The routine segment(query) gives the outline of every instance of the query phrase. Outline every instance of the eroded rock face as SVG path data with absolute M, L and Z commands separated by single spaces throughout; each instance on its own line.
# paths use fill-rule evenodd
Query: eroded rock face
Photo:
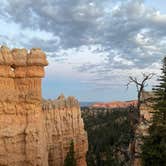
M 142 137 L 148 135 L 148 130 L 151 123 L 150 123 L 152 119 L 152 112 L 154 112 L 153 108 L 152 107 L 152 103 L 148 100 L 154 97 L 154 94 L 151 92 L 145 92 L 145 90 L 142 94 L 141 99 L 143 103 L 141 104 L 140 113 L 140 117 L 138 125 L 136 127 L 135 137 L 134 148 L 134 157 L 133 166 L 141 166 L 141 155 L 140 157 L 141 151 L 141 145 L 143 144 Z
M 84 126 L 83 121 L 81 117 L 80 107 L 78 102 L 74 97 L 70 97 L 66 98 L 62 95 L 56 100 L 52 101 L 43 101 L 43 105 L 44 117 L 45 117 L 44 121 L 46 129 L 46 133 L 47 137 L 49 154 L 48 156 L 49 166 L 53 166 L 58 165 L 58 166 L 63 165 L 67 152 L 68 152 L 71 141 L 74 141 L 75 151 L 77 163 L 78 166 L 86 166 L 86 158 L 85 160 L 86 153 L 88 149 L 87 137 L 87 133 L 84 130 Z
M 87 143 L 86 134 L 83 127 L 82 118 L 81 120 L 78 104 L 73 98 L 63 99 L 58 100 L 57 104 L 52 105 L 57 109 L 48 109 L 44 106 L 47 102 L 45 101 L 43 106 L 44 110 L 42 109 L 41 92 L 41 78 L 44 77 L 44 68 L 48 63 L 44 53 L 39 49 L 32 49 L 29 54 L 26 49 L 15 49 L 11 51 L 6 47 L 1 47 L 0 52 L 0 166 L 7 166 L 61 166 L 68 150 L 69 140 L 72 139 L 76 142 L 77 160 L 80 166 L 86 165 L 85 160 L 85 155 L 87 148 Z M 60 105 L 63 105 L 63 109 L 61 109 Z M 59 149 L 59 145 L 61 145 L 62 149 Z M 60 159 L 56 162 L 57 157 Z

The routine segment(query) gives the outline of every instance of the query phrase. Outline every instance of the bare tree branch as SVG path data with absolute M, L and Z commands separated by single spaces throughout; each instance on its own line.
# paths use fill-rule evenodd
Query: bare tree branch
M 142 73 L 143 78 L 140 82 L 137 78 L 138 77 L 135 77 L 129 76 L 129 80 L 127 84 L 126 85 L 127 89 L 130 87 L 128 86 L 134 83 L 136 87 L 137 91 L 137 97 L 138 101 L 137 108 L 140 113 L 141 99 L 141 95 L 145 87 L 148 86 L 147 81 L 151 79 L 152 79 L 152 78 L 155 74 L 156 73 L 145 74 L 147 73 Z

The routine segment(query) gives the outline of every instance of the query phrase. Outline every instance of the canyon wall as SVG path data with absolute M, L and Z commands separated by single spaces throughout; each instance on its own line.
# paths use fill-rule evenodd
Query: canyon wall
M 41 92 L 41 78 L 44 77 L 44 66 L 48 65 L 45 54 L 39 49 L 31 49 L 29 53 L 26 49 L 16 49 L 10 50 L 6 47 L 2 46 L 0 50 L 0 166 L 62 166 L 66 154 L 69 149 L 69 145 L 72 138 L 75 145 L 77 162 L 79 166 L 86 166 L 85 157 L 87 149 L 87 137 L 80 114 L 79 106 L 78 104 L 75 99 L 68 98 L 67 100 L 63 100 L 59 99 L 58 102 L 52 103 L 51 104 L 46 100 L 42 105 Z M 72 104 L 72 102 L 77 103 L 77 104 Z M 68 105 L 65 103 L 71 103 Z
M 134 151 L 134 157 L 133 166 L 141 166 L 141 155 L 140 157 L 141 151 L 141 145 L 143 144 L 142 139 L 142 137 L 148 135 L 148 130 L 151 123 L 150 124 L 152 117 L 152 112 L 154 112 L 153 108 L 152 107 L 152 102 L 150 102 L 150 99 L 154 97 L 154 94 L 151 92 L 146 92 L 144 91 L 141 96 L 141 102 L 142 102 L 140 110 L 140 117 L 138 125 L 136 127 L 135 134 Z
M 80 107 L 78 102 L 74 97 L 70 97 L 66 98 L 62 95 L 55 100 L 51 101 L 52 100 L 43 101 L 43 103 L 44 117 L 45 117 L 44 121 L 46 128 L 46 133 L 48 145 L 49 154 L 48 156 L 49 166 L 62 165 L 65 159 L 67 152 L 68 152 L 71 141 L 75 142 L 74 143 L 74 146 L 77 163 L 78 166 L 85 166 L 86 164 L 86 155 L 85 155 L 88 148 L 87 139 L 87 134 L 84 130 L 84 127 L 83 120 L 81 117 Z

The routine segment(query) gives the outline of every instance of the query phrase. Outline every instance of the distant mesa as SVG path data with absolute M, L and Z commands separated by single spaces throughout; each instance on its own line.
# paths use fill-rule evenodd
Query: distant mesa
M 106 102 L 108 103 L 103 102 L 99 102 L 95 103 L 90 106 L 92 108 L 126 108 L 130 106 L 136 106 L 137 104 L 137 100 L 134 100 L 130 101 L 120 101 Z

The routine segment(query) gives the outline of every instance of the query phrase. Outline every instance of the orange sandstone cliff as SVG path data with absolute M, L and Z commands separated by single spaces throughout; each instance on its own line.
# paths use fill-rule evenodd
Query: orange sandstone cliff
M 87 149 L 87 137 L 81 117 L 78 101 L 72 97 L 66 99 L 62 96 L 54 101 L 44 101 L 42 104 L 41 93 L 41 80 L 44 75 L 44 66 L 48 65 L 45 54 L 39 49 L 31 49 L 29 53 L 26 49 L 16 49 L 10 50 L 6 47 L 2 46 L 0 49 L 0 166 L 62 166 L 67 152 L 68 152 L 71 140 L 74 140 L 77 164 L 79 166 L 86 166 L 85 157 Z
M 62 95 L 55 100 L 49 100 L 43 101 L 44 123 L 45 123 L 46 135 L 48 146 L 48 152 L 49 150 L 48 156 L 49 166 L 63 165 L 66 155 L 69 149 L 69 146 L 72 139 L 74 142 L 76 155 L 77 165 L 80 166 L 86 166 L 86 152 L 88 148 L 87 141 L 87 134 L 84 130 L 84 127 L 83 120 L 81 117 L 80 107 L 78 102 L 74 97 L 70 97 L 66 98 Z
M 137 126 L 136 124 L 135 133 L 135 138 L 132 144 L 131 143 L 129 148 L 131 153 L 132 151 L 133 155 L 131 166 L 139 166 L 143 165 L 141 163 L 141 146 L 143 143 L 142 139 L 143 137 L 148 135 L 148 130 L 151 123 L 152 117 L 152 112 L 154 112 L 153 108 L 152 107 L 152 102 L 150 102 L 151 98 L 154 98 L 154 94 L 152 92 L 148 92 L 144 91 L 141 96 L 141 101 L 142 103 L 140 109 L 140 116 Z

